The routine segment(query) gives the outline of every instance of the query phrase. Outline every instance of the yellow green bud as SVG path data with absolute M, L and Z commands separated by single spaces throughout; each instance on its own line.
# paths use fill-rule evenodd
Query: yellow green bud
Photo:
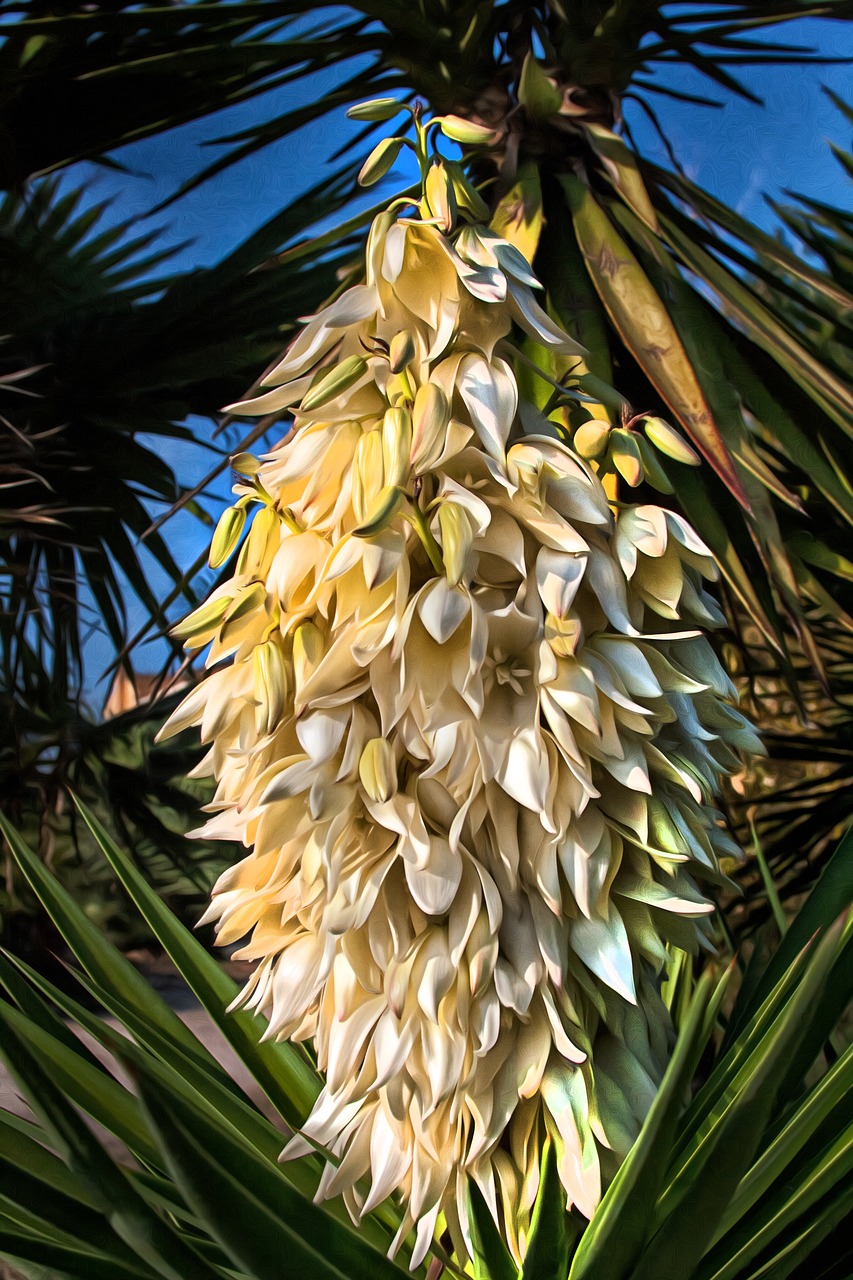
M 488 222 L 491 210 L 465 173 L 461 165 L 452 161 L 446 161 L 446 166 L 452 185 L 458 208 L 463 210 L 476 222 Z
M 446 430 L 450 417 L 450 405 L 444 391 L 436 383 L 426 383 L 419 388 L 415 397 L 412 414 L 413 422 L 412 464 L 415 469 L 429 456 L 436 440 Z
M 199 648 L 206 644 L 218 630 L 233 600 L 230 595 L 224 595 L 207 601 L 172 628 L 172 634 L 185 641 L 185 648 Z
M 265 607 L 267 599 L 266 587 L 261 582 L 256 582 L 249 585 L 240 591 L 225 613 L 225 621 L 230 623 L 245 618 L 248 614 Z
M 366 186 L 373 185 L 388 172 L 396 160 L 402 146 L 403 140 L 398 137 L 384 139 L 376 146 L 367 159 L 358 176 L 359 185 Z
M 392 373 L 398 374 L 410 364 L 415 354 L 415 345 L 413 335 L 407 330 L 402 330 L 392 339 L 389 349 L 389 365 Z
M 581 425 L 574 434 L 573 445 L 576 452 L 582 457 L 589 460 L 600 457 L 606 451 L 612 427 L 610 423 L 604 420 L 594 419 Z
M 439 122 L 441 131 L 444 135 L 452 140 L 465 145 L 491 145 L 495 140 L 495 131 L 487 126 L 478 124 L 454 115 L 448 115 L 441 118 Z
M 376 216 L 372 222 L 368 236 L 366 248 L 366 282 L 370 285 L 375 283 L 385 249 L 385 238 L 390 227 L 394 224 L 395 214 L 386 210 Z
M 352 476 L 352 506 L 359 524 L 367 519 L 379 494 L 383 488 L 385 479 L 382 431 L 372 430 L 363 435 L 359 441 L 354 456 Z
M 404 496 L 403 490 L 396 486 L 386 486 L 378 494 L 374 504 L 364 521 L 352 531 L 354 536 L 361 537 L 372 537 L 387 526 Z
M 295 630 L 293 641 L 292 660 L 295 686 L 298 697 L 310 677 L 321 661 L 324 650 L 324 642 L 322 633 L 316 625 L 310 622 L 304 622 Z
M 393 407 L 386 410 L 383 420 L 382 435 L 384 478 L 387 485 L 401 485 L 408 476 L 412 443 L 412 421 L 410 412 L 402 407 Z
M 237 572 L 258 576 L 265 574 L 274 555 L 280 544 L 280 520 L 274 509 L 269 506 L 263 506 L 256 513 L 237 562 Z
M 308 391 L 304 397 L 301 406 L 302 412 L 310 412 L 321 407 L 341 394 L 361 378 L 367 368 L 367 361 L 361 356 L 350 356 L 332 369 L 324 373 Z
M 349 108 L 346 114 L 350 118 L 358 121 L 383 122 L 393 119 L 400 111 L 409 109 L 406 104 L 390 97 L 383 97 L 363 102 Z
M 446 502 L 439 507 L 438 518 L 441 535 L 443 561 L 449 585 L 454 586 L 459 584 L 464 574 L 473 541 L 473 530 L 468 515 L 458 503 Z
M 260 460 L 249 452 L 241 452 L 234 455 L 230 460 L 232 469 L 239 474 L 244 476 L 251 477 L 257 474 L 260 468 Z
M 223 566 L 233 553 L 240 540 L 246 520 L 246 511 L 244 507 L 229 507 L 221 515 L 213 535 L 208 560 L 209 566 L 214 569 Z
M 375 802 L 384 802 L 392 798 L 397 790 L 397 765 L 392 746 L 384 738 L 373 738 L 367 742 L 359 761 L 359 776 L 362 784 L 369 797 Z
M 611 432 L 610 455 L 614 466 L 619 473 L 631 487 L 637 487 L 645 476 L 637 440 L 633 432 L 622 428 L 616 428 Z
M 654 449 L 646 439 L 638 436 L 636 438 L 645 475 L 645 480 L 660 492 L 670 494 L 674 493 L 674 488 L 662 466 Z
M 675 461 L 688 465 L 697 466 L 701 463 L 700 457 L 675 428 L 661 418 L 649 416 L 642 419 L 642 425 L 647 437 L 658 450 Z
M 253 650 L 253 677 L 254 697 L 257 704 L 256 715 L 257 732 L 269 735 L 281 721 L 288 696 L 288 673 L 281 646 L 272 639 Z
M 436 219 L 440 229 L 447 234 L 454 228 L 457 211 L 457 203 L 454 189 L 445 165 L 442 161 L 435 161 L 428 171 L 424 189 L 425 197 L 432 218 Z

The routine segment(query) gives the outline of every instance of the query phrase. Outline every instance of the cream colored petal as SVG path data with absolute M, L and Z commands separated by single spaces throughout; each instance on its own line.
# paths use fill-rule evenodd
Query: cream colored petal
M 526 332 L 537 341 L 546 346 L 567 354 L 583 355 L 587 352 L 584 347 L 571 338 L 553 321 L 536 301 L 529 287 L 519 282 L 512 281 L 509 285 L 508 301 L 510 313 Z
M 506 444 L 517 411 L 518 393 L 512 372 L 504 361 L 497 358 L 490 362 L 480 356 L 472 354 L 464 356 L 459 365 L 458 386 L 474 427 L 488 453 L 500 460 L 504 457 Z
M 586 569 L 587 557 L 558 552 L 544 546 L 538 553 L 536 564 L 536 576 L 540 596 L 547 610 L 560 618 L 564 617 L 570 610 Z
M 415 866 L 409 862 L 406 863 L 406 881 L 415 903 L 428 915 L 443 915 L 450 909 L 461 879 L 462 865 L 460 856 L 452 851 L 448 840 L 433 836 L 430 840 L 430 850 L 423 866 Z
M 425 629 L 436 643 L 443 645 L 453 636 L 470 612 L 470 599 L 463 588 L 450 586 L 444 578 L 435 579 L 422 589 L 417 598 L 417 611 Z

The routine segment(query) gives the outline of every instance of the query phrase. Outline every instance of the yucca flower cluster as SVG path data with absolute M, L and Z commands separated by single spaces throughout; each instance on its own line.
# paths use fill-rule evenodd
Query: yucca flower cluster
M 550 416 L 518 397 L 513 329 L 553 352 L 579 351 L 536 299 L 537 282 L 520 250 L 484 225 L 482 201 L 461 171 L 426 149 L 426 129 L 416 120 L 425 185 L 420 204 L 400 202 L 372 222 L 364 278 L 309 320 L 265 383 L 273 389 L 238 407 L 242 413 L 293 413 L 293 429 L 264 459 L 238 456 L 237 504 L 223 517 L 213 544 L 214 565 L 238 552 L 233 576 L 178 628 L 190 648 L 210 645 L 209 672 L 168 722 L 166 733 L 199 724 L 217 789 L 204 836 L 242 841 L 250 853 L 220 879 L 208 914 L 225 946 L 251 935 L 238 954 L 257 963 L 241 1001 L 269 1018 L 269 1036 L 313 1041 L 326 1084 L 289 1157 L 320 1147 L 332 1152 L 320 1193 L 342 1194 L 355 1217 L 399 1191 L 406 1209 L 400 1239 L 416 1228 L 415 1266 L 440 1228 L 467 1247 L 466 1179 L 477 1182 L 518 1259 L 523 1256 L 546 1137 L 552 1137 L 567 1201 L 588 1217 L 649 1107 L 671 1038 L 658 987 L 667 943 L 694 950 L 710 909 L 692 874 L 717 876 L 720 856 L 733 852 L 710 802 L 721 777 L 755 741 L 750 727 L 726 701 L 735 693 L 702 632 L 722 619 L 702 583 L 716 576 L 711 556 L 683 518 L 653 505 L 626 506 L 609 498 L 593 464 L 574 451 L 559 408 Z M 451 120 L 441 126 L 453 138 L 469 127 Z M 367 177 L 387 163 L 385 143 Z

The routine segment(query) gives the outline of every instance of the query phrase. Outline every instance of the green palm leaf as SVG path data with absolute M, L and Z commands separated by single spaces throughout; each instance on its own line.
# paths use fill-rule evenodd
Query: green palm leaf
M 359 1236 L 340 1220 L 340 1207 L 319 1208 L 300 1198 L 316 1174 L 275 1165 L 276 1131 L 248 1103 L 219 1085 L 223 1072 L 182 1027 L 114 949 L 107 945 L 5 822 L 8 845 L 90 976 L 83 983 L 112 1009 L 128 1040 L 65 992 L 23 965 L 31 986 L 0 965 L 9 999 L 1 1000 L 2 1051 L 39 1117 L 37 1124 L 0 1113 L 0 1253 L 37 1277 L 45 1264 L 71 1275 L 242 1277 L 249 1280 L 279 1273 L 282 1257 L 299 1260 L 307 1275 L 405 1274 L 374 1250 L 388 1248 L 388 1227 L 375 1220 Z M 848 913 L 851 894 L 848 841 L 837 852 L 798 922 L 756 986 L 736 997 L 728 1036 L 721 1041 L 717 1030 L 732 982 L 711 965 L 693 994 L 665 1080 L 636 1144 L 589 1225 L 566 1215 L 560 1181 L 548 1173 L 548 1154 L 523 1275 L 605 1279 L 665 1272 L 679 1280 L 746 1280 L 789 1275 L 823 1243 L 834 1241 L 853 1198 L 853 1113 L 849 1103 L 853 1057 L 850 1048 L 828 1069 L 813 1066 L 838 1017 L 841 995 L 850 995 L 853 934 Z M 471 1188 L 476 1274 L 489 1280 L 517 1274 L 477 1190 Z M 109 1068 L 86 1060 L 86 1049 L 64 1029 L 60 1014 L 81 1026 L 123 1063 L 135 1082 L 135 1092 L 115 1080 Z M 127 1141 L 144 1166 L 131 1171 L 105 1152 L 74 1111 L 73 1102 Z M 152 903 L 130 861 L 102 835 L 103 848 L 158 917 L 164 936 L 180 937 L 180 926 Z M 188 940 L 174 954 L 191 982 L 197 961 Z M 252 1051 L 244 1040 L 239 1056 L 253 1070 Z M 837 992 L 830 1004 L 814 999 L 823 989 Z

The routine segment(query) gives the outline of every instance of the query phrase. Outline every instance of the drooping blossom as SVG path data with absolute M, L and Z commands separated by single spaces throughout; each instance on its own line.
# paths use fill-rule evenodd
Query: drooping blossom
M 308 321 L 245 413 L 293 412 L 293 430 L 261 460 L 239 458 L 238 502 L 220 527 L 216 557 L 223 560 L 241 542 L 233 575 L 179 629 L 191 647 L 209 646 L 209 673 L 171 718 L 165 732 L 199 725 L 216 791 L 204 836 L 242 841 L 247 856 L 221 877 L 206 917 L 255 969 L 240 1001 L 269 1018 L 269 1036 L 313 1041 L 326 1085 L 288 1156 L 323 1147 L 340 1160 L 327 1165 L 320 1192 L 343 1195 L 355 1217 L 399 1191 L 406 1211 L 399 1239 L 416 1227 L 415 1265 L 425 1256 L 441 1214 L 459 1249 L 469 1244 L 465 1181 L 475 1179 L 518 1260 L 523 1256 L 545 1140 L 552 1135 L 567 1201 L 587 1217 L 637 1133 L 665 1066 L 671 1034 L 658 989 L 667 945 L 694 950 L 712 908 L 695 880 L 717 877 L 720 857 L 733 851 L 711 802 L 721 776 L 757 742 L 731 701 L 735 693 L 703 633 L 722 619 L 704 584 L 717 576 L 712 557 L 682 516 L 654 505 L 615 504 L 560 422 L 519 398 L 512 332 L 563 353 L 578 349 L 543 309 L 530 265 L 514 246 L 454 208 L 446 167 L 434 161 L 421 210 L 380 214 L 369 233 L 364 278 Z

